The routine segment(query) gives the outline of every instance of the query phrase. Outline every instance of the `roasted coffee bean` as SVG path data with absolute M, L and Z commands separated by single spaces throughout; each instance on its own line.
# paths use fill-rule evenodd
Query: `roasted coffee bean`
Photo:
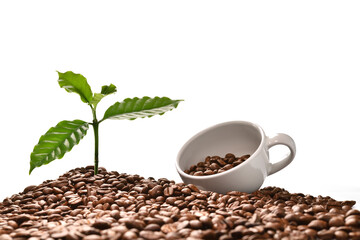
M 131 219 L 125 221 L 126 227 L 130 228 L 129 229 L 133 228 L 141 230 L 145 228 L 146 224 L 141 220 L 129 220 Z
M 158 196 L 162 195 L 164 190 L 164 189 L 162 185 L 158 185 L 154 186 L 151 190 L 149 190 L 148 194 L 149 192 L 150 197 L 155 198 Z
M 92 224 L 92 227 L 96 228 L 101 230 L 110 228 L 111 226 L 112 225 L 108 222 L 104 220 L 99 220 L 101 219 L 97 220 Z
M 233 158 L 234 160 L 235 156 L 235 155 L 231 153 L 227 153 L 225 156 L 225 158 Z
M 128 240 L 137 239 L 137 234 L 133 231 L 128 231 L 124 233 L 123 238 L 123 239 Z
M 322 220 L 316 220 L 318 219 L 311 221 L 308 225 L 309 227 L 314 229 L 319 230 L 327 228 L 327 224 L 326 222 Z
M 191 228 L 194 229 L 198 229 L 202 228 L 202 224 L 201 221 L 197 220 L 191 220 L 189 223 Z
M 223 160 L 220 158 L 221 159 L 217 159 L 217 164 L 218 162 L 219 166 L 224 167 L 227 163 Z
M 181 235 L 179 233 L 175 232 L 169 232 L 165 235 L 165 239 L 168 240 L 172 240 L 181 239 Z
M 172 187 L 166 187 L 163 192 L 164 196 L 172 196 L 174 192 L 174 188 Z
M 146 230 L 142 230 L 144 231 L 141 231 L 139 235 L 143 238 L 149 240 L 155 240 L 160 239 L 164 237 L 164 234 L 160 232 L 155 232 Z
M 247 212 L 254 212 L 256 208 L 251 204 L 244 204 L 243 206 L 242 204 L 242 209 Z
M 118 210 L 114 210 L 110 212 L 110 216 L 117 220 L 120 218 L 120 212 Z
M 344 231 L 340 230 L 336 230 L 334 234 L 336 239 L 341 240 L 349 239 L 348 238 L 348 233 Z
M 351 215 L 356 215 L 360 216 L 360 211 L 356 209 L 350 209 L 352 210 L 347 211 L 345 216 L 347 217 Z
M 43 193 L 47 195 L 52 193 L 53 191 L 53 189 L 48 187 L 47 187 L 43 189 Z
M 345 224 L 344 218 L 341 216 L 334 216 L 336 217 L 332 217 L 329 221 L 329 223 L 328 221 L 330 227 L 335 226 L 337 227 L 342 226 Z
M 82 203 L 82 198 L 78 196 L 75 196 L 71 198 L 68 200 L 69 205 L 73 207 L 74 207 Z
M 63 231 L 61 232 L 52 233 L 51 236 L 51 237 L 55 239 L 62 239 L 67 237 L 68 233 L 67 231 Z
M 224 158 L 222 158 L 218 156 L 207 156 L 204 161 L 200 162 L 199 162 L 195 165 L 191 165 L 188 170 L 187 168 L 184 172 L 188 174 L 196 176 L 211 175 L 218 173 L 220 173 L 228 170 L 238 165 L 243 162 L 248 158 L 251 156 L 249 155 L 244 155 L 240 157 L 236 158 L 233 154 L 229 153 L 227 154 L 226 154 Z
M 265 229 L 271 229 L 276 231 L 279 230 L 283 230 L 284 228 L 284 226 L 279 222 L 267 222 L 265 225 Z
M 146 225 L 147 226 L 143 229 L 145 230 L 152 231 L 160 231 L 160 225 L 155 223 L 153 223 Z
M 225 171 L 230 169 L 233 168 L 233 165 L 229 164 L 227 164 L 220 169 L 224 170 L 225 170 Z
M 109 203 L 107 204 L 112 204 L 114 201 L 114 199 L 109 197 L 104 196 L 104 197 L 101 198 L 98 202 L 98 203 L 102 204 Z
M 360 216 L 358 215 L 350 215 L 346 217 L 345 221 L 345 225 L 347 226 L 356 227 L 360 227 Z
M 209 168 L 211 168 L 206 170 L 216 170 L 220 169 L 220 167 L 217 163 L 213 163 L 209 165 Z
M 177 200 L 176 197 L 169 197 L 166 199 L 166 203 L 172 205 L 174 205 L 176 200 Z
M 321 239 L 333 239 L 334 233 L 333 231 L 324 229 L 320 231 L 317 234 L 317 236 Z
M 74 187 L 77 189 L 79 189 L 84 186 L 85 186 L 86 183 L 81 181 L 82 182 L 77 182 Z
M 359 240 L 360 238 L 360 231 L 355 231 L 357 232 L 353 231 L 355 232 L 350 232 L 349 235 L 350 239 L 353 239 L 356 240 L 354 239 Z

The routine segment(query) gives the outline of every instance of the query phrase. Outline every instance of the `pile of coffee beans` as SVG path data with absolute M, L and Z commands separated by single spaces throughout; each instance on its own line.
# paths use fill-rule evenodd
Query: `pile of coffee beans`
M 39 185 L 26 187 L 23 192 L 5 199 L 0 204 L 0 240 L 22 239 L 39 240 L 43 239 L 90 240 L 142 239 L 147 240 L 164 239 L 168 240 L 177 239 L 197 240 L 198 239 L 219 240 L 242 239 L 360 239 L 360 211 L 352 208 L 354 201 L 336 201 L 329 197 L 293 194 L 283 189 L 275 187 L 264 188 L 251 194 L 233 191 L 226 194 L 199 190 L 196 186 L 179 183 L 163 178 L 156 180 L 152 178 L 146 179 L 137 175 L 120 174 L 114 171 L 108 172 L 103 168 L 99 168 L 99 175 L 93 176 L 93 166 L 71 170 L 55 180 L 46 181 Z
M 212 175 L 214 174 L 223 172 L 232 168 L 242 163 L 250 157 L 250 155 L 244 155 L 240 157 L 235 157 L 235 155 L 231 153 L 227 153 L 224 158 L 222 158 L 218 156 L 207 156 L 204 161 L 199 162 L 195 165 L 191 165 L 190 168 L 185 170 L 184 172 L 191 175 L 197 176 Z

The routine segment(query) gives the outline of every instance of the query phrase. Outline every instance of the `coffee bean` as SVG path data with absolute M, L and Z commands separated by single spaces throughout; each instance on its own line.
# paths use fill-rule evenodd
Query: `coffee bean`
M 309 228 L 308 229 L 304 229 L 306 230 L 304 231 L 307 236 L 312 239 L 314 239 L 316 237 L 317 233 L 317 231 L 313 229 Z
M 308 225 L 309 227 L 314 229 L 319 230 L 326 228 L 327 228 L 327 224 L 326 222 L 322 220 L 319 220 L 315 219 L 317 220 L 312 220 Z
M 317 236 L 321 239 L 333 239 L 334 233 L 333 231 L 324 229 L 320 231 L 317 234 Z
M 231 164 L 234 166 L 236 166 L 242 163 L 243 161 L 242 162 L 239 158 L 238 160 L 236 160 Z
M 221 168 L 221 169 L 225 171 L 230 169 L 233 168 L 233 165 L 229 164 L 226 164 L 226 165 Z
M 344 231 L 340 230 L 336 230 L 334 234 L 336 239 L 341 240 L 349 239 L 348 238 L 348 233 Z
M 304 211 L 303 207 L 302 207 L 299 205 L 294 205 L 293 207 L 292 205 L 292 210 L 295 212 L 303 213 Z
M 197 176 L 203 176 L 204 174 L 204 172 L 202 171 L 197 171 L 192 175 Z
M 50 221 L 58 221 L 62 219 L 62 216 L 59 214 L 53 214 L 49 215 L 47 219 Z
M 220 167 L 217 163 L 214 163 L 210 164 L 209 168 L 210 166 L 210 170 L 216 170 L 220 169 Z
M 45 211 L 47 215 L 58 214 L 62 213 L 61 212 L 61 210 L 59 209 L 48 209 Z
M 312 208 L 313 212 L 316 213 L 321 212 L 325 212 L 326 211 L 324 207 L 325 206 L 319 205 L 314 205 Z
M 196 186 L 192 184 L 188 184 L 188 186 L 191 190 L 191 191 L 195 192 L 199 192 L 199 190 Z
M 102 204 L 109 203 L 107 204 L 112 204 L 114 201 L 114 199 L 109 197 L 104 196 L 104 197 L 101 198 L 98 202 L 98 203 Z
M 31 219 L 30 215 L 22 214 L 20 215 L 18 215 L 13 218 L 14 221 L 19 225 L 22 223 Z
M 300 219 L 301 215 L 293 213 L 289 213 L 283 218 L 289 222 L 300 222 Z
M 216 172 L 210 169 L 208 169 L 204 171 L 204 174 L 207 175 L 212 175 L 216 173 Z
M 284 227 L 281 223 L 277 222 L 267 222 L 265 225 L 265 229 L 271 229 L 276 231 L 279 230 L 283 230 L 284 228 Z
M 47 195 L 52 193 L 53 191 L 53 189 L 48 187 L 47 187 L 43 189 L 43 193 Z
M 125 225 L 126 223 L 126 227 L 130 229 L 131 228 L 135 228 L 141 230 L 145 228 L 146 224 L 141 220 L 132 220 L 128 219 L 130 220 L 126 220 Z
M 147 225 L 146 226 L 144 229 L 144 230 L 153 231 L 160 231 L 160 225 L 155 223 L 151 223 Z
M 360 231 L 355 231 L 357 232 L 353 231 L 355 232 L 350 232 L 349 235 L 350 238 L 356 240 L 354 239 L 359 240 L 360 238 Z
M 175 201 L 177 200 L 176 197 L 169 197 L 166 199 L 166 203 L 172 205 L 174 205 Z
M 235 155 L 231 153 L 227 153 L 225 156 L 225 158 L 235 158 Z
M 175 232 L 177 230 L 177 226 L 175 224 L 171 223 L 168 223 L 161 226 L 161 231 L 165 233 Z
M 198 229 L 202 228 L 202 222 L 198 220 L 191 220 L 189 223 L 191 228 L 194 229 Z
M 149 240 L 155 240 L 160 239 L 164 237 L 164 234 L 160 232 L 155 232 L 146 230 L 142 230 L 144 231 L 141 231 L 139 235 L 143 238 Z
M 329 225 L 330 227 L 334 226 L 338 227 L 339 226 L 343 226 L 345 223 L 344 218 L 340 216 L 335 216 L 337 217 L 332 217 L 329 221 Z
M 345 216 L 347 217 L 351 215 L 356 215 L 360 216 L 360 211 L 357 209 L 352 209 L 348 211 L 347 211 Z
M 89 235 L 88 235 L 83 238 L 83 240 L 99 240 L 99 235 L 93 234 Z
M 10 235 L 6 234 L 1 234 L 0 237 L 1 240 L 12 240 L 13 239 Z
M 110 212 L 110 216 L 115 219 L 118 220 L 120 217 L 120 212 L 118 210 L 114 210 Z
M 55 239 L 60 239 L 67 238 L 65 237 L 69 234 L 68 233 L 67 231 L 63 231 L 61 232 L 52 233 L 51 236 L 51 237 Z
M 15 234 L 11 235 L 14 238 L 27 239 L 31 237 L 30 232 L 27 230 L 21 229 L 19 230 L 13 233 Z
M 164 196 L 172 196 L 174 192 L 174 191 L 173 187 L 166 187 L 163 192 Z
M 166 240 L 172 240 L 181 239 L 181 235 L 179 233 L 175 232 L 168 232 L 165 237 Z
M 47 203 L 49 204 L 57 202 L 58 198 L 57 199 L 56 195 L 50 194 L 52 195 L 48 195 L 46 199 L 47 199 Z
M 77 182 L 74 187 L 77 189 L 79 189 L 84 186 L 85 186 L 86 183 L 82 181 L 81 182 Z
M 23 193 L 29 193 L 27 192 L 32 191 L 38 187 L 35 185 L 31 185 L 27 187 L 23 190 Z
M 69 205 L 72 207 L 74 207 L 82 203 L 82 198 L 78 196 L 75 196 L 71 198 L 68 200 Z
M 242 204 L 242 209 L 247 212 L 254 212 L 256 208 L 251 204 L 244 204 L 243 206 Z
M 149 190 L 148 194 L 149 192 L 150 197 L 155 198 L 158 196 L 162 195 L 164 190 L 163 186 L 159 185 L 154 186 L 151 190 Z
M 123 239 L 128 240 L 137 239 L 137 234 L 135 232 L 131 231 L 127 231 L 125 234 L 124 232 Z
M 111 226 L 112 225 L 108 222 L 103 220 L 98 219 L 100 220 L 96 220 L 92 225 L 92 227 L 96 228 L 101 230 L 110 228 Z
M 223 167 L 227 164 L 226 163 L 223 159 L 219 158 L 221 159 L 217 159 L 217 162 L 219 166 Z
M 307 214 L 303 214 L 305 215 L 300 215 L 299 220 L 297 222 L 300 224 L 309 224 L 313 219 L 314 221 L 315 217 L 311 215 Z
M 356 227 L 360 227 L 360 216 L 358 215 L 350 215 L 346 217 L 345 221 L 345 225 L 348 226 Z

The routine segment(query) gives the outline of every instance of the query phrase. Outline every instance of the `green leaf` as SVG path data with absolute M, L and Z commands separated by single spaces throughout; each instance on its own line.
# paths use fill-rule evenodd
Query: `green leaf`
M 106 85 L 102 86 L 101 94 L 105 95 L 105 96 L 116 92 L 117 90 L 115 85 L 111 84 L 108 86 Z
M 58 82 L 60 86 L 69 92 L 74 92 L 80 95 L 81 99 L 84 103 L 90 103 L 92 100 L 93 96 L 92 91 L 85 77 L 80 74 L 76 74 L 70 71 L 63 73 L 58 72 L 59 78 Z
M 176 108 L 181 100 L 172 100 L 166 97 L 161 97 L 163 98 L 158 97 L 152 98 L 148 97 L 144 97 L 140 99 L 136 97 L 132 99 L 128 98 L 121 102 L 117 102 L 111 106 L 107 109 L 102 120 L 109 119 L 124 119 L 133 120 L 139 118 L 150 117 L 154 115 L 161 115 L 168 111 L 172 110 L 172 109 Z
M 41 136 L 38 143 L 34 148 L 32 154 L 31 152 L 30 169 L 29 173 L 30 175 L 34 168 L 47 164 L 56 159 L 61 159 L 64 155 L 64 154 L 72 149 L 74 145 L 78 144 L 81 139 L 85 136 L 89 127 L 87 122 L 81 120 L 67 121 L 60 121 L 55 127 L 50 128 L 45 134 Z
M 117 90 L 115 85 L 111 84 L 108 86 L 106 85 L 102 86 L 102 88 L 101 93 L 94 93 L 93 100 L 92 98 L 91 104 L 96 108 L 98 103 L 100 102 L 102 98 L 106 96 L 116 92 Z

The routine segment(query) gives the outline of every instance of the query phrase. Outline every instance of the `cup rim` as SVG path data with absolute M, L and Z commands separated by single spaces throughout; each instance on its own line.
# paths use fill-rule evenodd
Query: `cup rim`
M 246 121 L 226 121 L 228 122 L 224 122 L 217 124 L 216 124 L 204 129 L 191 137 L 183 146 L 179 151 L 177 155 L 176 162 L 176 168 L 181 177 L 184 177 L 188 179 L 196 180 L 205 179 L 203 180 L 209 179 L 216 178 L 232 172 L 239 168 L 240 168 L 248 164 L 254 157 L 252 156 L 256 156 L 261 149 L 264 144 L 265 140 L 265 134 L 262 128 L 257 124 L 252 122 Z M 215 128 L 228 125 L 233 125 L 231 124 L 236 124 L 247 125 L 253 127 L 258 130 L 261 136 L 261 140 L 259 145 L 256 150 L 252 153 L 248 159 L 242 163 L 230 169 L 223 172 L 214 174 L 212 175 L 194 176 L 186 173 L 180 168 L 179 164 L 180 160 L 180 156 L 183 152 L 193 140 L 207 132 Z

